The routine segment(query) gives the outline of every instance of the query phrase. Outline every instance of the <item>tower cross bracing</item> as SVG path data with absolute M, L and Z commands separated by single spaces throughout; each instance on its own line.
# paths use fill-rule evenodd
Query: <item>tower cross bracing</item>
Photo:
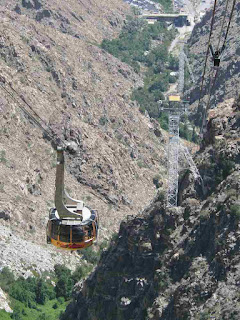
M 184 53 L 184 47 L 182 44 L 181 51 L 179 57 L 179 73 L 178 90 L 178 94 L 174 96 L 169 96 L 169 108 L 160 108 L 160 110 L 168 111 L 169 123 L 169 133 L 168 156 L 168 180 L 167 203 L 167 207 L 177 207 L 178 187 L 178 174 L 179 170 L 178 166 L 179 148 L 179 129 L 180 117 L 182 113 L 186 112 L 186 108 L 184 106 L 184 101 L 181 101 L 181 96 L 183 95 L 184 85 L 184 69 L 186 57 Z M 183 151 L 190 168 L 193 174 L 195 179 L 201 179 L 199 172 L 191 156 L 191 155 L 186 147 L 181 146 L 181 150 Z
M 178 159 L 179 137 L 179 127 L 180 115 L 178 114 L 171 114 L 169 111 L 169 132 L 170 138 L 169 136 L 168 157 L 168 185 L 167 202 L 168 206 L 173 207 L 171 206 L 176 206 L 177 201 L 178 187 Z

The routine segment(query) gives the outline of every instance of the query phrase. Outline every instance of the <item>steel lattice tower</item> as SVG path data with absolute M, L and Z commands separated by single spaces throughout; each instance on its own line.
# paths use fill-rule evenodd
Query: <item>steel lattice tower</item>
M 186 112 L 184 101 L 181 101 L 181 96 L 183 95 L 184 85 L 184 69 L 186 57 L 184 53 L 184 46 L 182 43 L 181 50 L 179 56 L 179 73 L 178 90 L 178 94 L 173 96 L 168 96 L 169 102 L 169 108 L 161 108 L 159 110 L 168 111 L 169 117 L 169 134 L 168 157 L 168 182 L 167 203 L 167 207 L 177 207 L 178 185 L 178 174 L 179 170 L 178 166 L 179 148 L 181 148 L 181 150 L 184 154 L 191 170 L 196 180 L 201 180 L 201 177 L 195 164 L 187 148 L 180 145 L 179 142 L 179 129 L 180 117 L 182 113 Z M 193 79 L 193 76 L 190 71 L 190 73 Z
M 179 73 L 178 92 L 178 96 L 175 96 L 175 99 L 169 97 L 169 135 L 168 158 L 168 182 L 167 205 L 169 207 L 173 207 L 177 206 L 178 184 L 178 165 L 179 143 L 179 128 L 180 116 L 183 111 L 182 105 L 180 101 L 180 98 L 183 92 L 184 86 L 184 55 L 183 46 L 182 44 L 179 59 Z M 177 99 L 179 101 L 173 101 Z
M 168 185 L 167 202 L 167 206 L 171 207 L 177 205 L 178 183 L 178 169 L 179 137 L 179 127 L 180 115 L 176 113 L 176 114 L 171 113 L 171 110 L 169 113 L 169 134 L 168 159 Z

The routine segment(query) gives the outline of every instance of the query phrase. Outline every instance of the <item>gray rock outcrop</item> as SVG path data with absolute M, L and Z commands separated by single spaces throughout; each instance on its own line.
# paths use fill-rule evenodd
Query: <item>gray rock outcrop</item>
M 9 305 L 9 302 L 5 293 L 3 292 L 1 288 L 0 289 L 0 309 L 2 309 L 9 313 L 12 313 L 13 312 Z

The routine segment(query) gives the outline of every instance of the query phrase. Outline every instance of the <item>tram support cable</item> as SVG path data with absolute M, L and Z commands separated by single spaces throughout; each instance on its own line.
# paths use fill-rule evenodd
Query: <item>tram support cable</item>
M 36 124 L 49 139 L 51 141 L 56 145 L 60 144 L 55 140 L 57 140 L 63 144 L 63 146 L 67 146 L 66 145 L 60 138 L 56 138 L 54 132 L 53 134 L 52 130 L 45 122 L 35 111 L 32 107 L 26 100 L 24 96 L 20 94 L 8 83 L 8 84 L 13 92 L 21 99 L 22 103 L 23 103 L 28 106 L 29 109 L 34 113 L 35 117 L 28 111 L 27 110 L 9 90 L 5 87 L 4 82 L 0 81 L 0 86 L 11 98 L 18 106 L 24 113 L 30 119 Z M 41 120 L 40 121 L 36 119 L 36 117 Z M 43 122 L 44 126 L 40 123 Z M 43 127 L 45 126 L 46 128 Z
M 198 108 L 199 108 L 201 102 L 203 87 L 203 85 L 205 77 L 206 70 L 208 57 L 210 49 L 210 45 L 212 33 L 213 30 L 214 20 L 216 10 L 217 0 L 215 0 L 214 3 L 213 11 L 212 15 L 210 31 L 209 36 L 207 48 L 207 52 L 206 52 L 204 68 L 201 84 L 200 93 L 199 97 Z
M 218 41 L 217 48 L 216 50 L 219 51 L 221 38 L 223 31 L 224 25 L 226 20 L 227 12 L 228 8 L 229 0 L 227 0 L 224 13 L 224 16 L 220 32 Z M 224 46 L 221 47 L 224 48 Z
M 227 0 L 226 6 L 225 8 L 225 12 L 222 24 L 221 29 L 218 40 L 217 49 L 216 53 L 217 52 L 222 53 L 225 48 L 225 46 L 230 27 L 231 22 L 236 2 L 236 0 L 233 0 L 232 8 L 231 11 L 228 22 L 227 29 L 221 49 L 219 49 L 224 25 L 226 18 L 227 11 L 229 0 Z M 213 80 L 212 81 L 212 76 L 210 76 L 210 84 L 208 94 L 208 98 L 207 102 L 206 107 L 204 110 L 201 130 L 200 132 L 202 135 L 207 115 L 207 111 L 208 111 L 212 94 L 213 89 L 215 85 L 219 69 L 219 65 L 218 64 L 215 75 Z M 209 41 L 207 51 L 205 62 L 204 71 L 202 79 L 198 108 L 199 108 L 201 101 L 202 97 L 202 92 L 204 79 L 206 70 L 206 66 L 208 57 L 209 50 L 211 49 L 211 43 L 210 43 L 212 32 L 213 20 L 215 13 L 216 8 L 215 4 L 216 2 L 215 0 L 212 18 L 211 28 L 209 37 Z
M 236 0 L 233 0 L 233 3 L 230 15 L 228 24 L 226 33 L 224 39 L 223 45 L 225 48 L 225 45 L 227 38 L 230 27 L 231 22 L 232 18 L 236 3 Z

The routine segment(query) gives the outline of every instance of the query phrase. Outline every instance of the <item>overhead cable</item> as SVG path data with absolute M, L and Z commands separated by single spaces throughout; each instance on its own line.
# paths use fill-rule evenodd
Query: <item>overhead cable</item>
M 220 43 L 223 32 L 223 30 L 226 19 L 228 8 L 229 0 L 227 0 L 226 3 L 224 14 L 224 18 L 223 19 L 221 28 L 218 41 L 217 48 L 216 50 L 219 51 Z
M 221 54 L 225 47 L 225 45 L 229 31 L 232 18 L 236 2 L 236 0 L 233 0 L 233 3 L 230 15 L 226 32 L 223 43 L 221 49 L 219 49 L 222 36 L 222 33 L 226 18 L 229 0 L 227 0 L 225 8 L 225 12 L 224 17 L 222 23 L 221 30 L 219 35 L 217 47 L 217 51 L 221 51 Z M 217 67 L 215 74 L 214 79 L 212 79 L 212 75 L 210 75 L 210 83 L 208 92 L 208 96 L 206 106 L 203 111 L 202 123 L 201 132 L 200 130 L 201 135 L 203 133 L 203 129 L 206 121 L 208 109 L 209 109 L 213 89 L 215 85 L 219 69 L 219 67 Z M 202 87 L 201 87 L 199 102 L 198 107 L 199 107 L 201 99 Z M 211 29 L 210 32 L 209 41 L 211 38 Z M 210 46 L 210 42 L 208 45 L 208 52 L 209 50 Z M 207 61 L 207 57 L 206 56 L 206 60 L 205 63 Z M 202 82 L 202 86 L 203 86 L 203 80 Z M 204 75 L 205 77 L 205 73 L 204 71 Z
M 205 59 L 204 69 L 201 83 L 200 92 L 199 98 L 198 107 L 199 108 L 201 102 L 203 87 L 203 85 L 205 77 L 207 62 L 210 49 L 210 43 L 213 29 L 215 13 L 216 11 L 217 0 L 215 0 L 212 14 L 211 24 L 209 36 L 207 48 Z
M 32 115 L 19 101 L 5 86 L 0 80 L 0 86 L 11 98 L 26 115 L 38 126 L 49 139 L 55 143 L 56 143 L 56 137 L 52 130 L 45 122 L 36 112 L 32 107 L 26 100 L 23 95 L 19 94 L 9 83 L 9 85 L 12 91 L 21 99 L 22 103 L 23 103 L 28 106 L 29 109 L 33 112 L 35 116 Z M 57 138 L 64 146 L 65 144 L 60 138 Z M 42 124 L 43 122 L 44 126 Z M 39 120 L 36 119 L 38 118 Z
M 225 45 L 229 31 L 232 18 L 233 14 L 235 8 L 236 0 L 233 0 L 233 3 L 230 15 L 228 24 L 227 29 L 224 40 L 223 45 L 224 47 Z

